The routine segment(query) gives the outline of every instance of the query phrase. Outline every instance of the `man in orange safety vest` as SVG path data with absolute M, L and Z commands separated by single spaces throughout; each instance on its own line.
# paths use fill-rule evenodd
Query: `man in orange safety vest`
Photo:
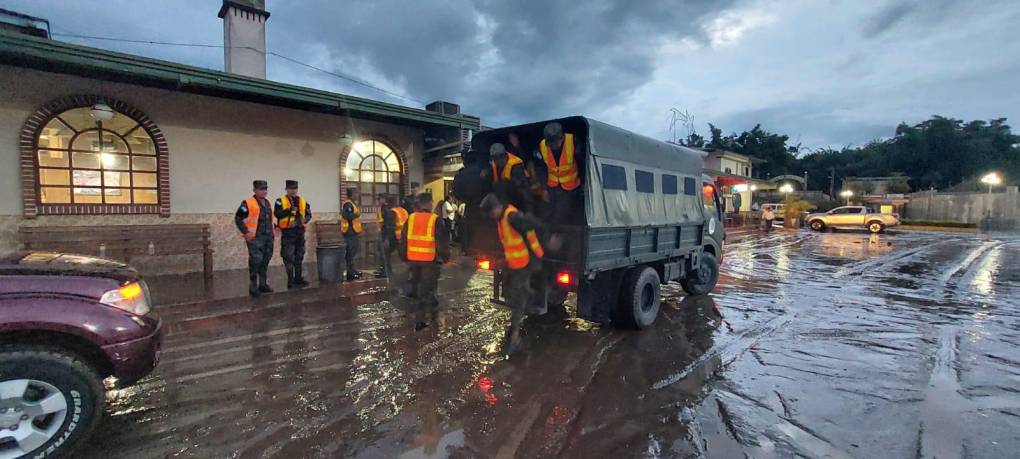
M 450 259 L 450 243 L 446 225 L 439 222 L 439 216 L 432 212 L 432 195 L 427 193 L 422 193 L 416 198 L 417 210 L 409 215 L 401 230 L 400 249 L 401 258 L 408 264 L 411 281 L 411 289 L 417 302 L 417 318 L 415 326 L 416 331 L 424 329 L 437 319 L 439 302 L 436 294 L 441 265 Z

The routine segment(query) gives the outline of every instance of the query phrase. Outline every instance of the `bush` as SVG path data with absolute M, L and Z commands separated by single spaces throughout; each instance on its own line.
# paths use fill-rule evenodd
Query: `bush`
M 801 200 L 788 199 L 786 204 L 784 217 L 788 223 L 800 218 L 801 214 L 804 212 L 810 211 L 816 208 L 816 206 L 809 202 Z

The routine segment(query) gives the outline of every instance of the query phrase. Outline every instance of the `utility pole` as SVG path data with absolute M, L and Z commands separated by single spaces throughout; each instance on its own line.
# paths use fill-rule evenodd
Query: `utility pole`
M 830 171 L 830 192 L 829 194 L 830 198 L 834 197 L 834 177 L 835 169 L 833 166 Z

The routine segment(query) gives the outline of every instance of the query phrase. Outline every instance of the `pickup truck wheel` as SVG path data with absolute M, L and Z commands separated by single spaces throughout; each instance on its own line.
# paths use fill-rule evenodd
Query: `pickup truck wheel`
M 616 319 L 628 328 L 641 329 L 648 327 L 655 321 L 660 307 L 661 296 L 659 275 L 655 270 L 649 267 L 638 267 L 631 270 L 625 279 L 621 293 L 621 300 L 618 305 L 618 312 Z
M 70 455 L 71 450 L 90 434 L 100 420 L 105 400 L 105 394 L 100 377 L 90 365 L 71 355 L 47 347 L 13 345 L 0 347 L 0 458 L 41 457 L 61 457 Z
M 825 228 L 825 224 L 821 220 L 815 219 L 810 222 L 810 228 L 815 231 L 823 231 Z
M 710 293 L 714 288 L 718 282 L 719 270 L 718 263 L 713 255 L 708 253 L 703 253 L 699 260 L 701 260 L 699 268 L 680 281 L 681 285 L 685 292 L 691 295 L 702 295 Z
M 871 233 L 876 234 L 880 233 L 885 230 L 885 226 L 881 222 L 877 221 L 873 221 L 868 224 L 868 229 Z

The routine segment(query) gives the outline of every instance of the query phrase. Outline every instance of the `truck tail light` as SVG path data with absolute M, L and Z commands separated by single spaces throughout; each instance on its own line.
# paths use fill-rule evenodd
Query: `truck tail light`
M 574 280 L 573 273 L 566 271 L 562 271 L 556 274 L 556 283 L 564 287 L 569 287 L 573 285 Z
M 476 264 L 477 268 L 484 270 L 490 270 L 492 269 L 492 265 L 491 261 L 485 258 L 481 258 L 476 261 Z
M 146 315 L 150 310 L 147 288 L 141 282 L 133 282 L 124 285 L 116 289 L 105 292 L 100 299 L 100 303 L 137 315 Z

